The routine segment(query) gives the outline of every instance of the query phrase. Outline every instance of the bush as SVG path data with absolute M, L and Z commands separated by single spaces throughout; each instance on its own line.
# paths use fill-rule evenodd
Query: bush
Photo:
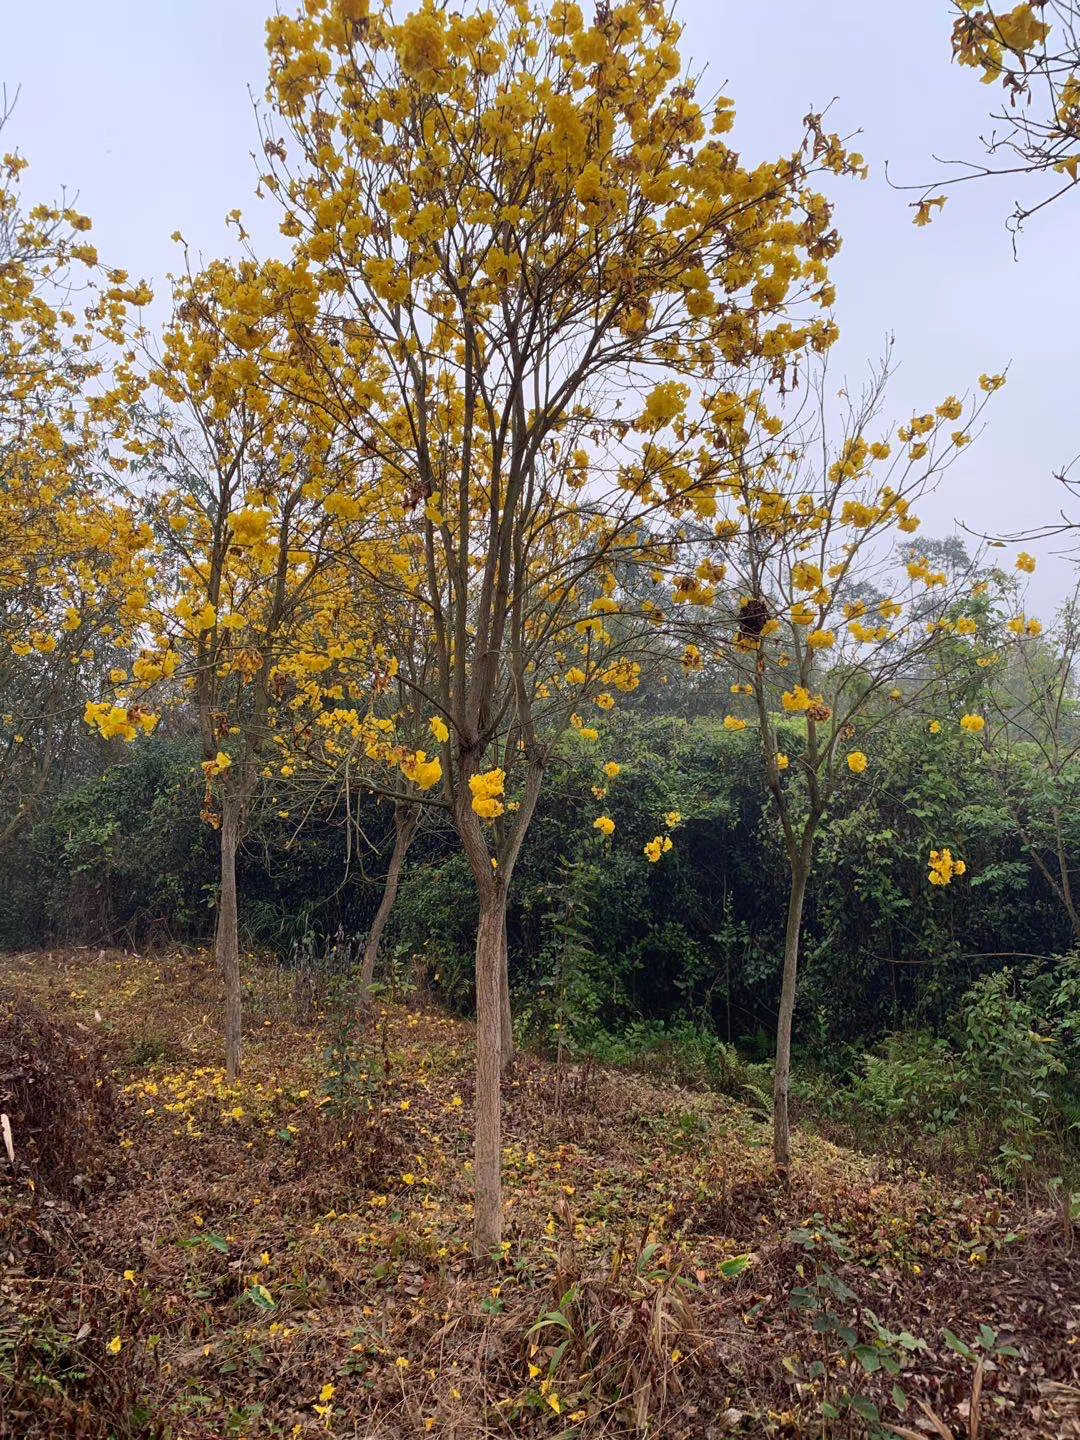
M 919 1124 L 936 1132 L 955 1122 L 960 1107 L 965 1103 L 959 1066 L 947 1043 L 923 1031 L 886 1037 L 877 1051 L 862 1056 L 862 1072 L 851 1085 L 850 1096 L 854 1107 L 882 1121 L 900 1121 Z
M 1036 1148 L 1054 1136 L 1064 1138 L 1056 1092 L 1060 1081 L 1069 1079 L 1064 1063 L 1055 1052 L 1059 1037 L 1053 1017 L 1037 1013 L 1012 971 L 1006 969 L 977 983 L 965 998 L 962 1015 L 961 1063 L 971 1103 L 999 1135 L 999 1163 L 1010 1173 L 1022 1172 L 1034 1162 Z
M 1018 972 L 1008 969 L 980 978 L 965 994 L 948 1038 L 917 1030 L 889 1036 L 861 1058 L 861 1073 L 845 1088 L 799 1078 L 796 1092 L 812 1112 L 865 1129 L 868 1119 L 875 1125 L 878 1140 L 891 1126 L 902 1147 L 906 1136 L 950 1136 L 950 1145 L 981 1166 L 991 1156 L 993 1167 L 1003 1179 L 1014 1179 L 1040 1169 L 1053 1171 L 1074 1157 L 1080 1132 L 1080 956 L 1072 953 L 1049 966 Z
M 641 1071 L 657 1078 L 692 1088 L 709 1089 L 753 1104 L 767 1112 L 771 1105 L 766 1089 L 771 1066 L 753 1066 L 744 1061 L 735 1048 L 708 1030 L 687 1021 L 669 1025 L 658 1022 L 636 1022 L 616 1036 L 600 1031 L 588 1045 L 588 1053 L 601 1063 Z

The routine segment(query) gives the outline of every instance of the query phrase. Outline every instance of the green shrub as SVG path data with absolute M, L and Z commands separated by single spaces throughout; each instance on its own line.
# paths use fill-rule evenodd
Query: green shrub
M 660 1022 L 642 1021 L 630 1025 L 618 1036 L 599 1031 L 589 1043 L 588 1052 L 601 1063 L 640 1071 L 690 1088 L 709 1089 L 752 1103 L 759 1108 L 768 1110 L 770 1103 L 762 1085 L 762 1070 L 772 1068 L 748 1065 L 735 1048 L 710 1031 L 687 1020 L 669 1025 Z
M 961 1071 L 947 1043 L 923 1031 L 886 1037 L 876 1051 L 862 1056 L 862 1073 L 857 1075 L 850 1088 L 850 1095 L 855 1108 L 883 1121 L 899 1120 L 921 1124 L 937 1132 L 954 1122 L 965 1101 Z
M 983 1166 L 989 1154 L 996 1172 L 1006 1180 L 1074 1165 L 1080 1131 L 1080 1068 L 1077 1064 L 1080 1033 L 1080 955 L 1071 954 L 1051 964 L 1021 972 L 1005 969 L 979 979 L 965 994 L 948 1038 L 917 1030 L 888 1036 L 862 1057 L 859 1071 L 846 1086 L 827 1076 L 797 1076 L 795 1093 L 810 1111 L 881 1137 L 891 1135 L 900 1149 L 906 1137 L 947 1136 L 952 1150 Z

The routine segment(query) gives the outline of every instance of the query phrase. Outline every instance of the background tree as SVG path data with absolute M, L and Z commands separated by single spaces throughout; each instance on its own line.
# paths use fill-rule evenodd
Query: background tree
M 306 815 L 329 793 L 340 792 L 350 810 L 357 800 L 357 846 L 368 843 L 359 830 L 359 799 L 365 795 L 390 804 L 393 839 L 379 902 L 366 937 L 358 981 L 358 1004 L 366 1006 L 378 961 L 381 939 L 394 906 L 407 854 L 427 809 L 447 809 L 436 788 L 442 778 L 442 762 L 433 751 L 446 739 L 445 726 L 433 718 L 425 691 L 434 656 L 423 611 L 415 604 L 403 566 L 411 561 L 401 524 L 382 528 L 382 550 L 371 547 L 349 559 L 368 616 L 375 649 L 354 652 L 339 668 L 348 676 L 349 706 L 325 707 L 321 694 L 313 698 L 312 723 L 297 731 L 291 767 L 299 772 L 293 784 Z M 350 855 L 354 838 L 350 828 L 346 841 Z
M 951 613 L 971 584 L 970 574 L 950 576 L 915 556 L 898 575 L 890 542 L 919 526 L 914 510 L 967 439 L 983 404 L 965 405 L 953 397 L 892 431 L 876 435 L 888 371 L 881 369 L 858 399 L 847 399 L 834 443 L 823 375 L 817 383 L 817 404 L 786 429 L 765 412 L 760 389 L 731 399 L 726 412 L 731 515 L 716 522 L 717 540 L 703 564 L 732 588 L 735 628 L 724 654 L 742 670 L 724 726 L 737 734 L 756 722 L 766 777 L 779 820 L 790 881 L 777 1029 L 774 1080 L 774 1147 L 778 1168 L 786 1173 L 790 1165 L 789 1100 L 792 1028 L 807 885 L 824 818 L 841 783 L 859 784 L 870 763 L 861 745 L 922 696 L 934 673 L 931 663 L 947 634 L 976 634 L 977 620 Z M 798 719 L 801 730 L 799 748 L 791 755 L 781 747 L 778 714 Z M 700 603 L 701 570 L 675 581 L 692 602 Z M 947 847 L 934 874 L 942 884 L 960 871 Z M 983 392 L 996 389 L 1001 378 L 983 376 Z
M 308 358 L 297 342 L 294 316 L 311 298 L 310 284 L 299 269 L 243 262 L 237 268 L 219 262 L 179 282 L 159 364 L 149 374 L 163 407 L 146 421 L 146 441 L 157 470 L 159 585 L 142 652 L 119 681 L 114 701 L 87 706 L 87 720 L 106 734 L 135 709 L 166 701 L 194 707 L 207 782 L 203 818 L 220 831 L 220 873 L 215 948 L 226 991 L 226 1069 L 232 1080 L 241 1062 L 241 992 L 235 857 L 259 779 L 290 773 L 287 755 L 294 728 L 308 725 L 311 702 L 345 694 L 333 667 L 356 649 L 364 624 L 343 564 L 344 552 L 362 542 L 373 521 L 378 493 L 365 485 L 367 471 L 322 409 L 303 406 Z
M 125 273 L 103 267 L 87 237 L 91 221 L 66 203 L 24 206 L 19 187 L 26 161 L 10 153 L 0 160 L 0 769 L 0 846 L 24 829 L 67 752 L 91 672 L 107 666 L 110 652 L 136 628 L 148 600 L 147 531 L 125 494 L 117 472 L 129 453 L 129 411 L 137 391 L 126 346 L 137 309 L 151 298 L 146 286 L 130 284 Z
M 1076 594 L 1063 608 L 1052 634 L 1044 637 L 1042 623 L 1022 608 L 1022 596 L 1013 595 L 1009 609 L 998 622 L 1004 637 L 1012 641 L 1007 654 L 992 657 L 1003 662 L 974 672 L 966 689 L 986 723 L 978 733 L 983 765 L 1008 813 L 1016 834 L 1067 918 L 1075 938 L 1080 943 L 1080 917 L 1073 885 L 1075 834 L 1071 820 L 1080 798 L 1080 729 L 1076 701 L 1076 665 L 1080 628 Z M 1035 557 L 1022 551 L 1016 561 L 1021 574 L 1034 572 Z

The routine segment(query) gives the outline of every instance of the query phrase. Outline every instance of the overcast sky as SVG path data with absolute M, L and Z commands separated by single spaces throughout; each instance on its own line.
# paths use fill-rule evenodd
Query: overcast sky
M 934 225 L 920 230 L 910 224 L 912 196 L 889 188 L 884 167 L 897 182 L 921 182 L 941 174 L 931 155 L 976 157 L 993 92 L 950 64 L 947 0 L 909 0 L 901 7 L 861 0 L 682 0 L 683 54 L 707 70 L 706 89 L 727 92 L 737 105 L 736 144 L 751 161 L 791 150 L 807 110 L 830 104 L 831 129 L 862 132 L 858 144 L 873 169 L 870 181 L 833 186 L 844 247 L 834 269 L 841 340 L 831 364 L 834 376 L 857 380 L 891 333 L 899 366 L 889 408 L 899 420 L 975 383 L 980 373 L 1011 366 L 1009 384 L 992 401 L 989 424 L 924 511 L 924 533 L 946 534 L 958 520 L 992 533 L 1019 530 L 1052 519 L 1065 498 L 1052 476 L 1080 450 L 1078 387 L 1080 205 L 1061 202 L 1028 223 L 1015 261 L 1004 222 L 1018 185 L 1009 179 L 959 187 Z M 258 218 L 251 95 L 263 92 L 265 0 L 58 0 L 48 4 L 0 0 L 0 81 L 21 94 L 3 143 L 31 160 L 24 187 L 32 198 L 47 198 L 66 185 L 93 219 L 102 257 L 158 284 L 179 259 L 169 236 L 177 228 L 205 259 L 235 248 L 223 216 L 240 206 L 256 238 L 272 234 L 273 217 Z M 1071 578 L 1070 568 L 1043 546 L 1032 599 L 1046 613 Z

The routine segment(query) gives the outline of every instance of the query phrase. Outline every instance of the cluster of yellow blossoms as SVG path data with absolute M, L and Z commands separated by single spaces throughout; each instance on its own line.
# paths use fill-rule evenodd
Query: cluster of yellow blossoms
M 828 721 L 832 713 L 822 694 L 815 695 L 802 685 L 796 684 L 792 691 L 783 692 L 781 699 L 784 710 L 789 713 L 805 713 L 817 723 L 824 723 Z
M 471 794 L 471 808 L 481 818 L 490 821 L 503 814 L 505 809 L 502 799 L 505 785 L 505 771 L 501 768 L 471 776 L 469 783 Z
M 438 757 L 428 758 L 424 750 L 417 750 L 406 757 L 401 763 L 400 768 L 405 777 L 413 782 L 423 791 L 433 788 L 442 779 L 442 765 Z
M 954 876 L 958 877 L 963 875 L 966 871 L 965 861 L 954 858 L 949 847 L 941 850 L 932 850 L 930 854 L 929 869 L 929 883 L 936 886 L 942 886 L 950 884 Z
M 84 722 L 97 731 L 104 740 L 120 738 L 128 742 L 134 741 L 140 729 L 144 734 L 151 734 L 158 723 L 158 716 L 136 706 L 129 708 L 112 704 L 106 701 L 100 702 L 87 701 L 84 713 Z

